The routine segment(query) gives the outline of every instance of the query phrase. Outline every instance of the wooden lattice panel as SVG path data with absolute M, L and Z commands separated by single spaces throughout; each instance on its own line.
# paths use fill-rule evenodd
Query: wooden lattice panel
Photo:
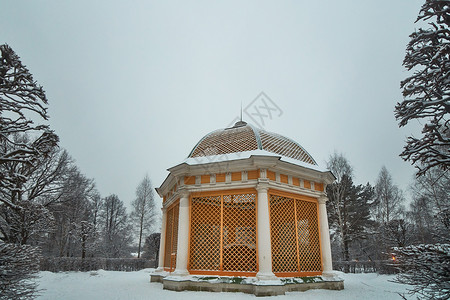
M 220 231 L 221 225 L 221 196 L 206 196 L 204 197 L 196 197 L 191 199 L 191 229 L 190 252 L 190 260 L 189 264 L 191 270 L 219 270 L 220 266 L 220 239 L 221 235 Z
M 166 218 L 166 236 L 165 243 L 164 264 L 164 268 L 171 272 L 175 270 L 176 266 L 177 247 L 178 237 L 178 228 L 179 206 L 179 202 L 174 205 L 168 208 Z
M 320 242 L 317 208 L 317 204 L 313 202 L 296 199 L 295 202 L 296 206 L 297 228 L 299 251 L 299 256 L 300 272 L 321 271 L 321 263 Z
M 316 274 L 320 274 L 322 265 L 321 262 L 318 221 L 317 212 L 317 203 L 309 201 L 274 194 L 270 194 L 270 217 L 273 272 L 279 276 L 290 276 Z
M 272 264 L 273 272 L 296 272 L 298 268 L 296 239 L 295 226 L 295 212 L 293 199 L 289 199 L 281 196 L 271 195 L 270 200 L 271 239 L 272 249 Z
M 272 133 L 267 132 L 259 129 L 259 133 L 261 140 L 262 148 L 267 151 L 279 154 L 295 159 L 311 164 L 316 165 L 315 161 L 313 159 L 300 145 L 293 141 L 285 137 Z
M 245 127 L 230 128 L 213 132 L 208 135 L 202 140 L 198 144 L 189 157 L 195 157 L 216 155 L 239 152 L 249 151 L 258 149 L 258 146 L 254 132 L 250 126 L 243 126 Z
M 256 259 L 256 194 L 240 194 L 236 195 L 223 195 L 223 271 L 239 271 L 256 272 L 257 268 Z
M 215 274 L 228 274 L 232 273 L 237 275 L 257 272 L 256 242 L 256 193 L 232 193 L 234 194 L 206 195 L 191 198 L 191 227 L 190 248 L 189 271 L 194 274 L 200 272 L 206 273 L 211 272 Z

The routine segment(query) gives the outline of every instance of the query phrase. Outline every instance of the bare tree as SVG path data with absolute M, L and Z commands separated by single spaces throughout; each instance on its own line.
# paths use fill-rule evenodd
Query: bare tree
M 54 246 L 49 245 L 49 249 L 57 247 L 59 256 L 77 256 L 81 255 L 82 259 L 86 256 L 86 252 L 90 248 L 90 244 L 94 243 L 95 233 L 92 217 L 92 199 L 96 194 L 95 185 L 93 180 L 86 177 L 73 165 L 64 183 L 62 196 L 60 197 L 58 202 L 53 204 L 51 208 L 56 220 L 56 229 L 52 237 L 48 242 Z
M 134 225 L 138 232 L 138 259 L 141 255 L 141 248 L 143 236 L 147 236 L 152 230 L 155 226 L 155 222 L 159 214 L 158 215 L 157 209 L 154 198 L 154 194 L 150 178 L 146 175 L 142 181 L 139 184 L 136 190 L 136 199 L 132 203 L 133 210 L 131 214 L 131 218 Z
M 329 212 L 330 226 L 335 228 L 335 232 L 338 233 L 338 240 L 341 247 L 344 260 L 348 260 L 349 258 L 348 251 L 345 245 L 347 239 L 346 235 L 345 224 L 346 222 L 344 214 L 345 209 L 344 204 L 345 200 L 345 196 L 349 191 L 350 187 L 348 183 L 350 178 L 352 177 L 353 169 L 346 158 L 341 154 L 335 153 L 330 156 L 327 162 L 327 168 L 333 173 L 337 180 L 332 184 L 327 186 L 327 192 L 329 200 L 327 203 L 327 211 Z M 336 239 L 334 235 L 331 238 Z
M 27 242 L 29 230 L 27 234 L 19 234 L 14 227 L 8 227 L 10 219 L 23 225 L 21 229 L 25 229 L 31 224 L 34 229 L 41 227 L 43 217 L 47 216 L 47 210 L 40 204 L 33 203 L 24 198 L 24 188 L 35 168 L 44 161 L 57 145 L 58 137 L 44 124 L 33 124 L 37 120 L 44 122 L 48 119 L 47 110 L 47 100 L 43 88 L 36 83 L 28 69 L 24 66 L 17 55 L 7 44 L 0 46 L 0 206 L 1 213 L 0 222 L 2 239 L 23 244 Z M 36 249 L 22 245 L 5 244 L 1 242 L 0 268 L 6 277 L 0 277 L 1 296 L 12 299 L 32 299 L 35 292 L 35 286 L 26 283 L 36 271 Z M 24 133 L 29 133 L 33 137 L 28 140 Z M 7 279 L 8 274 L 14 274 L 14 278 Z
M 24 66 L 14 51 L 7 45 L 0 45 L 0 142 L 2 146 L 0 154 L 0 164 L 11 162 L 19 163 L 28 167 L 32 167 L 36 162 L 45 157 L 58 144 L 58 137 L 50 130 L 48 125 L 42 124 L 35 125 L 33 120 L 27 116 L 31 115 L 45 121 L 48 119 L 46 104 L 48 103 L 42 86 L 37 85 L 28 69 Z M 19 187 L 24 178 L 5 172 L 5 170 L 0 170 L 0 188 L 11 183 Z M 25 133 L 32 132 L 38 136 L 30 142 L 16 141 L 12 138 L 17 133 Z M 15 206 L 7 199 L 0 199 L 4 204 Z
M 387 226 L 390 222 L 395 219 L 399 219 L 401 215 L 404 210 L 403 206 L 404 198 L 402 191 L 393 183 L 392 177 L 389 172 L 385 166 L 383 166 L 378 176 L 375 186 L 375 215 L 376 219 L 379 223 Z
M 16 162 L 8 162 L 0 165 L 0 169 L 4 170 L 8 173 L 14 173 L 18 177 L 24 178 L 19 187 L 14 184 L 5 184 L 0 190 L 0 197 L 7 200 L 15 205 L 0 205 L 0 231 L 2 234 L 2 240 L 22 244 L 28 243 L 31 239 L 35 239 L 52 228 L 53 216 L 49 210 L 51 205 L 59 201 L 64 192 L 63 187 L 70 168 L 73 161 L 65 150 L 61 150 L 55 147 L 48 153 L 47 157 L 35 163 L 34 167 L 28 167 Z M 22 139 L 26 141 L 29 137 L 16 135 L 15 140 Z
M 427 29 L 420 28 L 410 35 L 411 39 L 407 46 L 406 53 L 403 64 L 408 71 L 414 70 L 414 74 L 401 82 L 401 87 L 403 91 L 404 100 L 395 106 L 395 116 L 399 123 L 399 127 L 404 126 L 413 120 L 419 120 L 424 124 L 422 138 L 408 137 L 404 151 L 400 154 L 404 160 L 410 160 L 418 169 L 418 176 L 423 175 L 431 168 L 438 167 L 443 170 L 448 170 L 450 166 L 450 126 L 449 122 L 450 104 L 450 82 L 449 78 L 450 66 L 450 32 L 449 27 L 450 23 L 449 10 L 450 1 L 440 0 L 426 0 L 420 11 L 416 22 L 426 22 Z
M 373 218 L 376 222 L 376 226 L 373 238 L 376 259 L 386 259 L 386 253 L 389 253 L 391 247 L 396 246 L 404 246 L 408 241 L 412 229 L 405 216 L 404 199 L 403 193 L 393 181 L 392 177 L 386 167 L 383 166 L 378 176 L 374 190 L 375 194 L 372 209 Z
M 127 252 L 132 239 L 131 229 L 124 204 L 118 197 L 119 196 L 113 194 L 103 199 L 100 216 L 103 238 L 103 254 L 107 257 L 117 258 L 119 257 L 126 256 L 130 253 Z
M 432 168 L 425 174 L 415 179 L 414 183 L 412 184 L 411 189 L 413 196 L 413 201 L 411 205 L 411 215 L 416 231 L 416 235 L 421 243 L 450 242 L 450 174 L 438 168 Z
M 42 170 L 45 163 L 54 152 L 59 138 L 50 130 L 48 125 L 42 124 L 33 124 L 37 120 L 46 121 L 48 117 L 47 112 L 47 99 L 42 87 L 37 84 L 28 70 L 22 63 L 14 51 L 7 45 L 0 45 L 0 230 L 3 240 L 22 244 L 26 243 L 32 230 L 45 227 L 43 221 L 49 218 L 47 208 L 40 203 L 32 201 L 45 192 L 41 189 L 48 184 L 42 182 L 41 178 L 50 179 L 45 176 L 36 177 L 30 180 L 32 176 Z M 34 189 L 30 187 L 34 184 Z

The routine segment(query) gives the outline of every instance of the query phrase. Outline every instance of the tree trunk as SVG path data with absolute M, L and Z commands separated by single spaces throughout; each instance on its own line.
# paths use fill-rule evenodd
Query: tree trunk
M 140 258 L 141 246 L 142 239 L 143 227 L 143 221 L 141 217 L 140 228 L 139 238 L 138 251 L 138 258 Z
M 86 238 L 83 234 L 81 246 L 82 251 L 81 256 L 82 260 L 84 260 L 86 255 Z

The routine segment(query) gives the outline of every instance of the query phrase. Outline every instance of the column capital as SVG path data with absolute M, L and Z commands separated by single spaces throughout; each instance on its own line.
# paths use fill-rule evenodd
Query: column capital
M 184 188 L 180 187 L 178 191 L 177 192 L 181 199 L 182 198 L 188 198 L 190 193 L 188 192 L 190 191 Z
M 328 202 L 328 197 L 324 196 L 320 196 L 318 199 L 318 203 L 321 204 L 326 204 L 327 200 Z
M 260 182 L 256 185 L 256 189 L 258 193 L 264 192 L 262 193 L 267 193 L 269 188 L 269 184 L 265 182 Z

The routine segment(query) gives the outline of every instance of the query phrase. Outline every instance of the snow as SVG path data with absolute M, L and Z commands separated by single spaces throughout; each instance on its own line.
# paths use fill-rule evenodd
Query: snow
M 132 300 L 145 299 L 168 299 L 172 300 L 183 299 L 227 300 L 232 296 L 234 300 L 245 299 L 256 299 L 254 295 L 239 293 L 228 293 L 194 292 L 190 291 L 178 292 L 163 290 L 161 283 L 149 283 L 149 276 L 153 269 L 145 269 L 137 272 L 128 272 L 106 271 L 102 270 L 89 272 L 62 272 L 58 273 L 46 272 L 40 272 L 39 287 L 42 291 L 37 300 L 63 299 L 67 300 L 76 299 L 88 300 L 93 299 L 128 299 Z M 401 299 L 398 293 L 404 293 L 409 286 L 389 282 L 395 277 L 391 275 L 379 275 L 374 273 L 364 274 L 350 274 L 338 273 L 345 281 L 345 289 L 341 291 L 321 290 L 311 290 L 304 292 L 290 292 L 283 296 L 277 296 L 264 299 L 303 299 L 325 300 L 332 299 L 380 299 L 384 300 Z M 407 299 L 414 299 L 412 296 Z
M 189 165 L 196 165 L 210 163 L 215 163 L 227 161 L 237 160 L 250 158 L 252 156 L 269 156 L 276 157 L 280 160 L 289 163 L 307 168 L 314 170 L 323 172 L 327 171 L 327 170 L 317 165 L 313 165 L 302 161 L 284 156 L 264 150 L 257 149 L 257 150 L 246 151 L 242 152 L 238 152 L 216 155 L 193 157 L 186 158 L 183 162 Z

